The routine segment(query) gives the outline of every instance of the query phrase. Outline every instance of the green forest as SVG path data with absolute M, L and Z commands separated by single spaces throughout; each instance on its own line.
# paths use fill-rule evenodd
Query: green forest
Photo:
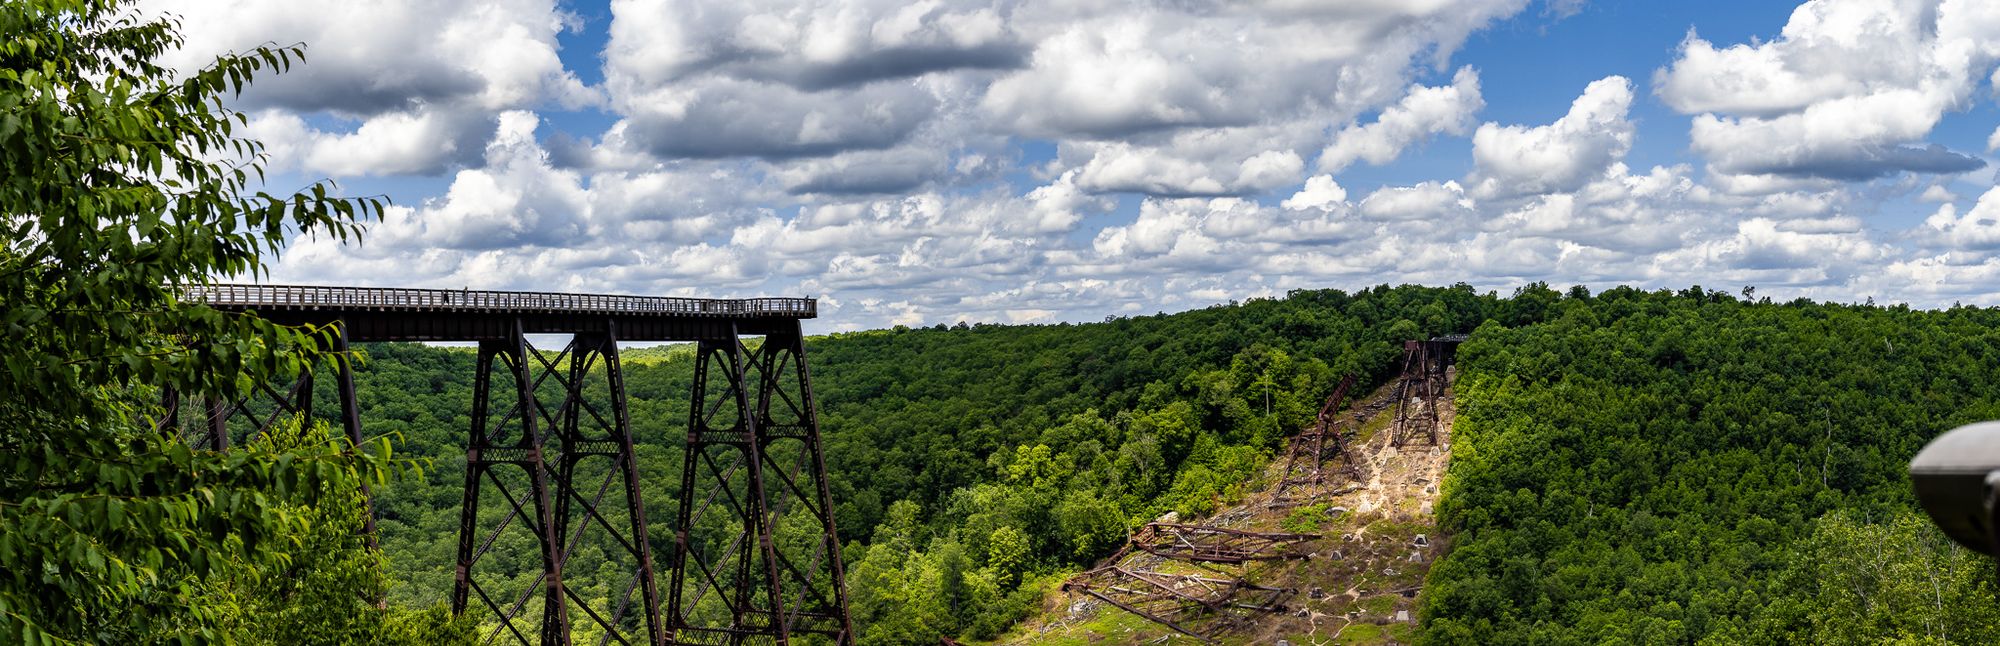
M 1966 307 L 1927 312 L 1899 307 L 1754 300 L 1702 289 L 1650 292 L 1618 287 L 1593 296 L 1575 291 L 1551 305 L 1537 325 L 1482 324 L 1460 351 L 1457 442 L 1439 510 L 1442 524 L 1456 533 L 1453 551 L 1433 569 L 1423 602 L 1426 642 L 1439 644 L 1672 643 L 1993 643 L 2000 635 L 1991 563 L 1951 544 L 1917 511 L 1906 472 L 1909 460 L 1933 436 L 1961 424 L 2000 417 L 2000 310 Z
M 1371 385 L 1394 376 L 1403 340 L 1464 329 L 1486 319 L 1533 320 L 1531 300 L 1505 301 L 1469 288 L 1383 287 L 1357 292 L 1311 291 L 1188 312 L 1073 325 L 901 328 L 814 337 L 808 341 L 837 521 L 845 542 L 853 611 L 862 643 L 933 644 L 939 635 L 992 639 L 1031 610 L 1055 581 L 1119 548 L 1128 530 L 1169 511 L 1195 518 L 1250 488 L 1286 437 L 1310 421 L 1341 375 L 1354 372 Z M 431 460 L 423 479 L 397 482 L 377 496 L 382 547 L 396 581 L 391 599 L 420 606 L 447 599 L 452 583 L 475 355 L 467 349 L 392 344 L 369 346 L 357 382 L 367 436 L 394 437 L 398 455 Z M 650 517 L 665 523 L 677 499 L 694 355 L 685 345 L 627 351 L 625 376 Z M 533 574 L 540 563 L 531 542 L 498 547 L 499 570 Z M 608 569 L 602 577 L 574 576 L 567 584 L 607 595 L 624 578 Z M 671 550 L 671 535 L 654 531 L 655 553 Z
M 1351 294 L 1327 289 L 1183 313 L 1076 325 L 903 328 L 815 337 L 810 343 L 860 640 L 870 644 L 930 644 L 939 635 L 988 640 L 1031 611 L 1055 582 L 1115 550 L 1128 530 L 1168 511 L 1195 518 L 1253 487 L 1284 436 L 1302 427 L 1340 374 L 1352 371 L 1372 386 L 1392 376 L 1402 340 L 1473 328 L 1460 354 L 1454 457 L 1439 512 L 1455 543 L 1427 583 L 1422 618 L 1426 643 L 1856 643 L 1905 638 L 1974 644 L 2000 634 L 1990 567 L 1945 539 L 1916 511 L 1903 467 L 1929 437 L 1962 423 L 2000 416 L 2000 388 L 1987 379 L 2000 365 L 2000 312 L 1972 307 L 1933 311 L 1806 302 L 1754 302 L 1712 290 L 1556 292 L 1533 285 L 1506 299 L 1469 288 L 1380 287 Z M 375 345 L 361 383 L 369 430 L 400 435 L 399 451 L 436 460 L 425 481 L 400 482 L 380 496 L 383 541 L 400 601 L 433 602 L 449 589 L 461 451 L 472 354 L 461 349 Z M 677 492 L 679 428 L 693 355 L 671 346 L 627 353 L 635 424 L 640 429 L 649 508 L 667 509 Z
M 1990 566 L 1947 541 L 1916 511 L 1903 468 L 1927 439 L 1958 424 L 2000 416 L 2000 388 L 1984 378 L 2000 367 L 2000 312 L 1975 308 L 1926 311 L 1861 305 L 1752 301 L 1705 289 L 1560 293 L 1535 284 L 1504 298 L 1465 287 L 1306 291 L 1203 310 L 1072 325 L 901 328 L 813 337 L 809 343 L 860 641 L 870 644 L 930 644 L 940 635 L 990 640 L 1031 612 L 1057 581 L 1117 549 L 1127 531 L 1168 511 L 1193 519 L 1253 488 L 1285 436 L 1304 426 L 1340 374 L 1353 372 L 1371 386 L 1393 377 L 1401 340 L 1472 329 L 1460 353 L 1454 457 L 1438 513 L 1454 544 L 1427 583 L 1421 619 L 1426 643 L 1853 643 L 1905 638 L 1976 644 L 2000 633 Z M 368 434 L 395 437 L 398 455 L 431 459 L 432 469 L 381 491 L 377 500 L 393 601 L 420 608 L 449 592 L 472 365 L 469 350 L 392 344 L 369 347 L 359 384 Z M 649 509 L 672 509 L 693 354 L 676 345 L 625 353 Z M 536 553 L 520 545 L 518 571 L 534 572 Z M 582 577 L 572 585 L 607 587 L 615 582 Z

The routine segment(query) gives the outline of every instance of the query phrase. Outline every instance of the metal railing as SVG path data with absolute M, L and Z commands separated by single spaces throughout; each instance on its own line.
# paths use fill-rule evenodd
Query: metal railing
M 568 312 L 671 316 L 816 318 L 816 299 L 804 298 L 715 299 L 509 291 L 309 286 L 218 284 L 188 288 L 184 299 L 224 308 L 295 309 L 340 309 L 396 311 L 535 312 Z

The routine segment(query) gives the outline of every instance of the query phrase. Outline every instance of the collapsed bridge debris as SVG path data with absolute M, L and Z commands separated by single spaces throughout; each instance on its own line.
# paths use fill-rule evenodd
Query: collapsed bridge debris
M 1276 613 L 1290 610 L 1283 602 L 1295 593 L 1292 589 L 1258 586 L 1237 578 L 1220 578 L 1146 571 L 1111 565 L 1082 573 L 1063 584 L 1062 591 L 1082 593 L 1174 630 L 1205 641 L 1245 621 L 1244 613 L 1231 613 L 1232 609 L 1250 610 L 1254 613 Z
M 1169 559 L 1205 563 L 1240 564 L 1255 561 L 1301 559 L 1310 555 L 1301 549 L 1304 543 L 1322 538 L 1315 534 L 1266 533 L 1207 526 L 1164 523 L 1150 523 L 1132 536 L 1131 546 L 1150 554 Z
M 1324 403 L 1313 426 L 1294 437 L 1289 448 L 1284 472 L 1272 496 L 1272 505 L 1293 504 L 1324 495 L 1322 489 L 1331 483 L 1334 475 L 1344 474 L 1350 480 L 1360 479 L 1359 462 L 1347 446 L 1347 438 L 1336 422 L 1347 392 L 1355 382 L 1355 377 L 1348 373 Z M 1337 471 L 1328 471 L 1327 464 L 1337 460 L 1341 466 Z
M 1255 585 L 1242 576 L 1232 575 L 1216 566 L 1246 566 L 1251 562 L 1310 558 L 1302 544 L 1319 539 L 1321 535 L 1258 532 L 1202 525 L 1156 522 L 1144 526 L 1130 537 L 1126 546 L 1108 560 L 1108 565 L 1076 575 L 1061 586 L 1062 591 L 1085 594 L 1148 620 L 1204 641 L 1246 621 L 1251 614 L 1288 612 L 1284 603 L 1296 590 Z M 1136 564 L 1144 555 L 1186 563 L 1213 572 L 1215 576 L 1169 573 Z
M 1224 634 L 1250 624 L 1259 616 L 1293 611 L 1287 606 L 1296 590 L 1253 583 L 1251 569 L 1267 574 L 1257 563 L 1313 557 L 1309 543 L 1324 538 L 1320 535 L 1260 532 L 1217 526 L 1162 521 L 1143 525 L 1129 537 L 1127 545 L 1096 568 L 1077 575 L 1060 585 L 1063 592 L 1095 599 L 1182 634 L 1211 643 Z M 1398 447 L 1421 439 L 1440 446 L 1444 407 L 1457 345 L 1467 339 L 1463 334 L 1406 342 L 1401 374 L 1388 396 L 1351 411 L 1345 404 L 1357 379 L 1347 374 L 1322 406 L 1313 424 L 1295 436 L 1288 450 L 1283 474 L 1271 494 L 1271 507 L 1303 503 L 1352 490 L 1332 490 L 1339 485 L 1357 486 L 1371 462 L 1350 446 L 1360 422 L 1396 407 L 1386 444 Z M 1429 541 L 1419 538 L 1420 550 Z M 1315 599 L 1325 594 L 1315 589 Z

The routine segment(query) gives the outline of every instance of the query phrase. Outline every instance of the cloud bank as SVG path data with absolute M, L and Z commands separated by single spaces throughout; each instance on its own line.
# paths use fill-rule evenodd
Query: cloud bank
M 1772 296 L 1993 303 L 1999 196 L 1967 182 L 1986 163 L 1978 146 L 1936 136 L 1946 119 L 1993 100 L 1993 72 L 2000 63 L 2000 11 L 1980 2 L 1814 0 L 1798 7 L 1774 38 L 1716 44 L 1690 29 L 1646 83 L 1618 75 L 1533 89 L 1549 97 L 1534 119 L 1494 120 L 1488 105 L 1520 92 L 1492 86 L 1460 51 L 1469 38 L 1513 21 L 1559 21 L 1592 8 L 1573 0 L 1535 6 L 1524 0 L 1177 2 L 1142 6 L 1084 0 L 769 1 L 631 0 L 576 6 L 544 0 L 323 3 L 158 1 L 148 8 L 185 15 L 190 37 L 176 66 L 264 42 L 310 42 L 308 65 L 258 83 L 239 102 L 279 173 L 415 183 L 358 249 L 304 240 L 279 265 L 278 280 L 702 295 L 820 295 L 829 328 L 941 322 L 1077 320 L 1182 309 L 1298 288 L 1419 282 L 1505 289 L 1524 283 L 1755 286 Z M 1685 129 L 1685 151 L 1637 157 L 1660 128 Z M 1682 122 L 1641 121 L 1635 115 L 1663 108 Z

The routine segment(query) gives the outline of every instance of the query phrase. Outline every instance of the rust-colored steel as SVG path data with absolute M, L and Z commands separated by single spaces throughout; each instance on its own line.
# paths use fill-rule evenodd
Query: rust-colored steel
M 1294 592 L 1289 589 L 1264 587 L 1236 578 L 1229 579 L 1148 571 L 1112 565 L 1081 573 L 1062 584 L 1062 591 L 1085 594 L 1181 633 L 1209 642 L 1218 634 L 1240 624 L 1250 615 L 1288 611 L 1283 601 Z M 1235 610 L 1252 611 L 1238 614 Z
M 1252 562 L 1309 558 L 1304 543 L 1321 538 L 1317 535 L 1259 532 L 1190 524 L 1154 522 L 1133 533 L 1126 546 L 1106 561 L 1110 564 L 1074 576 L 1062 585 L 1061 590 L 1088 595 L 1148 620 L 1205 641 L 1242 623 L 1255 613 L 1286 612 L 1283 602 L 1294 590 L 1260 586 L 1217 566 L 1242 566 Z M 1135 566 L 1137 553 L 1190 564 L 1228 578 L 1151 571 Z
M 1438 411 L 1438 399 L 1444 395 L 1445 380 L 1444 365 L 1445 355 L 1439 341 L 1406 341 L 1403 367 L 1396 388 L 1397 411 L 1392 435 L 1393 445 L 1400 447 L 1419 438 L 1434 446 L 1438 443 L 1438 429 L 1441 422 Z
M 1434 381 L 1429 378 L 1428 367 L 1430 363 L 1425 354 L 1425 344 L 1420 341 L 1406 341 L 1403 365 L 1395 390 L 1397 403 L 1397 410 L 1392 435 L 1393 444 L 1399 447 L 1413 439 L 1413 435 L 1421 434 L 1427 439 L 1433 437 L 1434 405 L 1431 388 Z
M 347 325 L 343 321 L 338 323 L 335 331 L 336 393 L 339 400 L 342 430 L 352 445 L 358 447 L 364 440 L 354 379 L 353 359 L 347 333 Z M 369 548 L 378 548 L 375 514 L 371 486 L 364 481 L 360 483 L 363 509 L 363 529 Z
M 668 590 L 669 641 L 691 644 L 789 643 L 805 635 L 843 645 L 854 642 L 843 584 L 844 576 L 801 333 L 796 328 L 772 331 L 754 351 L 735 338 L 698 342 L 696 372 L 682 477 L 682 490 Z M 809 553 L 787 553 L 779 543 L 810 543 Z M 780 528 L 811 527 L 812 535 L 779 536 Z
M 479 343 L 452 609 L 490 613 L 488 644 L 504 634 L 517 643 L 569 644 L 572 623 L 591 622 L 605 644 L 788 644 L 795 640 L 853 644 L 842 565 L 800 321 L 817 315 L 812 298 L 703 299 L 491 291 L 220 285 L 190 289 L 187 299 L 228 311 L 253 312 L 283 324 L 337 325 L 335 375 L 343 431 L 355 442 L 363 440 L 348 341 L 475 341 Z M 621 341 L 696 341 L 698 354 L 679 512 L 673 528 L 666 589 L 662 595 L 642 497 L 617 345 Z M 285 391 L 265 383 L 235 400 L 163 392 L 162 429 L 174 429 L 191 443 L 215 449 L 255 439 L 285 415 L 312 416 L 312 371 L 306 371 Z M 564 585 L 568 557 L 586 548 L 631 572 L 615 599 L 585 598 Z M 492 551 L 518 549 L 531 538 L 541 569 L 532 579 L 496 569 Z M 564 351 L 546 354 L 530 345 L 530 334 L 572 334 Z M 762 343 L 745 343 L 744 336 L 763 336 Z
M 455 614 L 467 612 L 474 594 L 498 623 L 487 639 L 489 643 L 499 634 L 509 634 L 517 643 L 569 644 L 568 594 L 563 585 L 561 530 L 556 526 L 552 501 L 556 497 L 543 434 L 548 420 L 537 397 L 538 386 L 554 372 L 544 370 L 537 380 L 529 363 L 540 358 L 517 326 L 511 341 L 484 341 L 479 345 L 470 441 L 468 448 L 452 609 Z M 514 586 L 509 573 L 495 572 L 482 577 L 481 564 L 500 537 L 515 527 L 515 518 L 521 519 L 518 531 L 532 537 L 540 552 L 541 572 L 514 595 L 506 595 Z M 507 506 L 498 523 L 482 519 L 480 498 L 489 485 Z M 493 416 L 495 390 L 512 389 L 514 402 L 503 414 Z M 526 606 L 538 596 L 541 603 L 540 621 L 531 620 Z M 505 375 L 506 384 L 495 387 L 496 375 Z M 517 498 L 514 489 L 525 485 L 526 491 Z
M 255 441 L 268 433 L 278 423 L 295 416 L 305 425 L 313 422 L 316 392 L 314 386 L 315 366 L 306 366 L 282 392 L 265 384 L 256 384 L 246 395 L 227 399 L 211 395 L 200 398 L 203 412 L 197 421 L 199 428 L 191 433 L 182 428 L 183 395 L 171 388 L 162 389 L 162 415 L 159 422 L 159 431 L 177 436 L 194 448 L 227 450 L 238 436 L 242 442 Z M 338 401 L 338 424 L 344 436 L 356 447 L 364 441 L 354 383 L 352 359 L 344 322 L 333 320 L 329 329 L 332 370 L 335 381 L 334 395 Z M 370 548 L 377 547 L 371 487 L 365 482 L 360 484 L 364 509 L 363 530 Z
M 816 300 L 803 298 L 714 299 L 499 291 L 292 286 L 214 285 L 188 289 L 185 299 L 229 311 L 254 311 L 264 318 L 285 324 L 322 323 L 338 318 L 347 321 L 351 341 L 508 341 L 517 326 L 530 334 L 569 334 L 604 331 L 615 322 L 621 341 L 690 341 L 781 331 L 801 319 L 816 317 Z
M 160 432 L 178 436 L 195 448 L 226 451 L 234 444 L 253 442 L 261 438 L 282 422 L 296 418 L 309 425 L 313 417 L 315 365 L 307 365 L 281 388 L 266 382 L 253 383 L 249 391 L 227 397 L 211 394 L 199 396 L 201 414 L 192 420 L 197 428 L 184 430 L 182 414 L 184 396 L 170 388 L 161 390 L 163 413 L 157 425 Z M 358 428 L 357 413 L 349 391 L 343 390 L 335 392 L 341 399 L 342 429 L 351 426 Z M 334 369 L 337 377 L 346 374 L 346 342 L 336 328 L 333 332 Z
M 552 507 L 547 524 L 529 521 L 524 505 L 530 497 L 538 500 L 534 472 L 530 471 L 528 493 L 517 498 L 486 464 L 490 446 L 497 437 L 515 458 L 534 458 L 527 434 L 494 433 L 474 440 L 475 451 L 468 451 L 467 507 L 462 512 L 460 567 L 453 609 L 462 613 L 469 602 L 465 591 L 476 592 L 500 622 L 487 637 L 489 641 L 503 633 L 526 643 L 528 632 L 517 627 L 531 616 L 523 611 L 541 594 L 541 643 L 566 643 L 572 622 L 590 622 L 601 636 L 600 643 L 656 644 L 665 642 L 665 625 L 660 615 L 656 571 L 638 479 L 635 452 L 629 424 L 614 324 L 608 331 L 578 334 L 553 358 L 521 340 L 522 357 L 533 360 L 513 383 L 526 385 L 529 396 L 501 422 L 524 416 L 523 426 L 550 430 L 533 445 L 543 446 L 541 471 Z M 539 543 L 550 545 L 542 574 L 517 590 L 505 606 L 491 597 L 506 581 L 482 585 L 476 576 L 478 561 L 520 519 L 519 531 L 532 534 Z M 588 538 L 600 556 L 631 573 L 618 599 L 588 599 L 562 584 L 561 571 Z M 477 500 L 482 486 L 491 483 L 509 507 L 497 509 L 498 519 L 480 520 Z M 492 379 L 486 378 L 486 391 L 475 389 L 475 420 L 485 414 Z M 638 618 L 629 621 L 634 592 L 639 595 Z M 503 349 L 493 353 L 512 368 L 514 357 Z M 552 412 L 544 396 L 560 397 Z M 595 494 L 586 498 L 591 479 L 596 481 Z M 478 482 L 475 470 L 485 471 L 487 482 Z M 482 362 L 482 375 L 491 374 L 490 363 Z M 482 529 L 486 540 L 473 548 Z
M 1131 540 L 1131 546 L 1148 553 L 1165 558 L 1195 562 L 1237 564 L 1255 561 L 1305 559 L 1310 553 L 1301 549 L 1304 543 L 1319 539 L 1321 535 L 1259 532 L 1217 527 L 1169 523 L 1150 523 L 1134 534 Z
M 1423 341 L 1406 341 L 1403 369 L 1396 388 L 1397 413 L 1393 436 L 1394 444 L 1399 447 L 1420 437 L 1433 446 L 1439 444 L 1438 432 L 1442 423 L 1438 409 L 1440 399 L 1448 396 L 1448 369 L 1455 361 L 1457 345 L 1466 340 L 1466 335 L 1446 335 Z
M 1339 415 L 1348 392 L 1355 382 L 1355 377 L 1350 374 L 1345 376 L 1323 405 L 1313 426 L 1293 438 L 1288 451 L 1284 472 L 1273 494 L 1273 502 L 1280 505 L 1301 502 L 1329 483 L 1335 474 L 1343 474 L 1352 480 L 1359 477 L 1359 463 L 1347 447 L 1347 439 L 1339 425 Z M 1327 468 L 1328 463 L 1337 460 L 1341 465 L 1340 470 L 1331 472 Z
M 606 639 L 628 644 L 663 642 L 665 629 L 660 617 L 656 575 L 637 471 L 635 451 L 629 426 L 624 385 L 613 324 L 609 331 L 576 334 L 567 349 L 554 360 L 540 362 L 564 390 L 564 398 L 555 428 L 560 447 L 557 455 L 555 521 L 566 537 L 561 557 L 565 564 L 587 535 L 597 535 L 606 556 L 618 560 L 620 567 L 632 572 L 633 589 L 641 595 L 640 625 L 625 626 L 631 590 L 615 603 L 605 607 L 567 591 L 566 603 L 593 622 Z M 583 497 L 587 478 L 601 470 L 594 497 Z M 595 403 L 586 393 L 601 385 L 608 401 Z M 620 500 L 605 504 L 615 480 Z M 613 520 L 622 512 L 622 522 Z

